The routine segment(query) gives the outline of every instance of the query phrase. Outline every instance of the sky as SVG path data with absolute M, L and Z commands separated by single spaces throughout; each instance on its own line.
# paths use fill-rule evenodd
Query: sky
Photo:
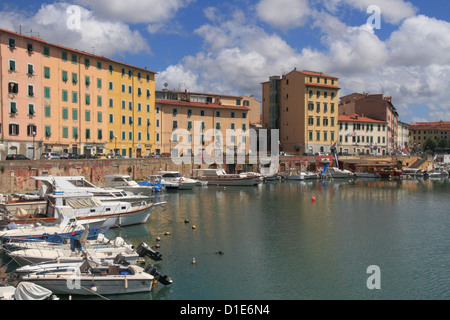
M 46 41 L 100 55 L 156 72 L 156 90 L 164 88 L 197 92 L 252 96 L 261 101 L 262 83 L 272 76 L 279 76 L 295 69 L 322 72 L 339 78 L 340 97 L 355 92 L 392 96 L 400 120 L 407 123 L 427 121 L 450 121 L 450 0 L 255 0 L 81 0 L 64 1 L 48 0 L 24 0 L 0 1 L 0 28 L 38 37 Z

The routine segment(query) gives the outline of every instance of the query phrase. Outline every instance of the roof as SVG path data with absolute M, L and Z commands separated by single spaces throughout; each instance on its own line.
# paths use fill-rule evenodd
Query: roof
M 296 71 L 305 75 L 310 76 L 323 77 L 333 79 L 339 79 L 336 77 L 324 74 L 321 72 L 308 71 L 304 70 L 302 71 L 296 70 Z
M 354 114 L 350 116 L 346 115 L 339 115 L 338 117 L 338 121 L 341 122 L 356 122 L 373 123 L 377 123 L 384 124 L 388 123 L 386 121 L 382 121 L 366 117 L 360 116 L 356 114 Z
M 100 56 L 75 49 L 70 48 L 48 42 L 40 38 L 32 37 L 28 36 L 5 29 L 0 28 L 0 32 L 3 32 L 27 39 L 39 42 L 45 45 L 47 45 L 59 48 L 65 50 L 74 52 L 95 58 L 114 63 L 116 63 L 137 69 L 147 72 L 151 73 L 156 74 L 156 72 L 143 68 L 135 66 L 125 63 L 101 56 Z
M 409 124 L 410 128 L 410 130 L 422 130 L 426 129 L 445 130 L 450 130 L 450 122 L 440 121 L 438 122 L 423 122 L 413 123 Z
M 338 90 L 341 89 L 337 86 L 324 84 L 311 83 L 307 83 L 304 85 L 309 86 L 320 87 L 325 88 L 338 89 Z
M 156 102 L 157 103 L 170 105 L 184 107 L 182 106 L 191 107 L 209 108 L 216 109 L 229 109 L 238 110 L 249 111 L 250 109 L 246 107 L 242 106 L 220 105 L 222 104 L 212 103 L 193 102 L 178 100 L 165 100 L 157 99 Z

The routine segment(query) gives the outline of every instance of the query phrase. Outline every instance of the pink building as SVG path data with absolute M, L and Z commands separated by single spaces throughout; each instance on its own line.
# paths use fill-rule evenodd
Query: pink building
M 37 150 L 42 141 L 43 134 L 42 129 L 42 84 L 41 45 L 40 41 L 32 37 L 23 36 L 0 28 L 0 135 L 0 152 L 3 161 L 7 154 L 22 154 L 31 159 L 38 157 Z

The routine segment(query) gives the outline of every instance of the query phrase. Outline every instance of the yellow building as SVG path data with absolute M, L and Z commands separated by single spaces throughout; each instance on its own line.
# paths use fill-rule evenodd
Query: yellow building
M 269 129 L 279 129 L 280 150 L 289 152 L 304 153 L 330 152 L 330 148 L 338 140 L 338 90 L 338 78 L 317 72 L 294 70 L 285 75 L 270 77 L 270 81 L 262 83 L 263 127 Z
M 243 104 L 250 99 L 248 97 L 189 92 L 164 90 L 156 92 L 156 116 L 155 120 L 156 154 L 173 153 L 177 145 L 181 142 L 176 129 L 185 129 L 188 134 L 189 154 L 196 155 L 204 149 L 213 148 L 215 152 L 208 152 L 212 155 L 217 156 L 223 152 L 227 152 L 227 146 L 233 145 L 234 153 L 243 152 L 248 153 L 249 147 L 249 123 L 250 109 Z M 198 128 L 198 144 L 195 136 Z M 217 135 L 211 129 L 218 129 Z M 211 137 L 207 136 L 212 133 Z
M 107 107 L 107 117 L 105 120 L 108 124 L 107 145 L 108 153 L 131 157 L 138 157 L 147 156 L 153 152 L 155 141 L 154 130 L 153 126 L 155 107 L 155 73 L 151 71 L 115 61 L 109 59 L 106 63 L 106 83 L 108 100 L 106 101 Z

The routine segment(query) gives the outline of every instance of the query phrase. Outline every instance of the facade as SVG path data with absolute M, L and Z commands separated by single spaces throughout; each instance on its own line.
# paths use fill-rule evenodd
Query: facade
M 71 152 L 79 154 L 103 153 L 105 148 L 106 140 L 107 124 L 104 118 L 106 108 L 105 104 L 107 100 L 106 81 L 106 70 L 102 58 L 67 48 L 43 42 L 42 57 L 43 75 L 42 88 L 44 117 L 43 122 L 44 127 L 43 152 Z
M 399 121 L 398 120 L 397 139 L 397 151 L 398 153 L 402 152 L 403 149 L 408 148 L 409 148 L 409 124 Z
M 155 73 L 150 71 L 114 61 L 110 61 L 106 63 L 107 81 L 106 85 L 108 93 L 107 110 L 107 120 L 108 126 L 107 145 L 108 153 L 130 157 L 137 157 L 148 156 L 153 152 L 154 138 L 152 123 L 154 119 L 155 105 Z
M 438 122 L 427 122 L 413 123 L 409 124 L 409 143 L 410 147 L 416 150 L 422 150 L 423 144 L 427 138 L 431 137 L 436 140 L 440 137 L 450 143 L 450 122 L 440 121 Z
M 222 152 L 227 152 L 226 147 L 233 144 L 236 153 L 244 150 L 248 153 L 249 141 L 249 131 L 250 127 L 249 118 L 251 111 L 243 102 L 249 99 L 239 96 L 220 95 L 214 94 L 164 90 L 156 92 L 156 111 L 155 124 L 156 154 L 168 153 L 181 155 L 182 151 L 177 149 L 177 145 L 182 141 L 180 135 L 176 133 L 177 129 L 185 129 L 189 146 L 188 154 L 197 155 L 209 146 L 214 149 L 214 155 L 218 155 Z M 235 130 L 237 134 L 232 134 L 227 137 L 227 130 Z M 195 137 L 195 132 L 199 132 L 199 137 Z
M 34 38 L 20 36 L 0 29 L 0 105 L 1 109 L 0 128 L 1 134 L 0 151 L 3 155 L 20 153 L 31 159 L 36 158 L 39 145 L 44 133 L 42 122 L 43 110 L 41 106 L 42 96 L 42 82 L 41 43 Z
M 356 114 L 349 116 L 339 116 L 339 141 L 336 146 L 337 152 L 343 154 L 358 155 L 362 154 L 379 155 L 386 155 L 387 153 L 388 139 L 387 122 L 381 121 L 366 117 L 362 117 Z
M 387 153 L 391 154 L 398 148 L 397 135 L 397 128 L 398 114 L 392 103 L 392 97 L 384 97 L 380 94 L 353 93 L 349 95 L 341 97 L 339 105 L 339 115 L 348 115 L 358 114 L 359 116 L 371 118 L 377 120 L 383 121 L 387 123 Z
M 1 93 L 0 97 L 1 115 L 0 123 L 1 135 L 0 151 L 3 159 L 6 154 L 15 153 L 24 154 L 30 158 L 39 158 L 42 152 L 71 152 L 79 154 L 119 154 L 131 157 L 139 157 L 148 155 L 153 151 L 155 140 L 152 125 L 155 113 L 155 73 L 151 71 L 102 57 L 46 42 L 39 38 L 29 37 L 0 28 L 0 77 Z
M 306 153 L 331 152 L 331 146 L 338 140 L 338 95 L 339 89 L 338 78 L 317 72 L 294 70 L 285 75 L 270 77 L 269 81 L 262 83 L 262 95 L 263 99 L 262 106 L 263 114 L 262 121 L 263 128 L 272 129 L 279 129 L 280 150 L 290 152 Z

